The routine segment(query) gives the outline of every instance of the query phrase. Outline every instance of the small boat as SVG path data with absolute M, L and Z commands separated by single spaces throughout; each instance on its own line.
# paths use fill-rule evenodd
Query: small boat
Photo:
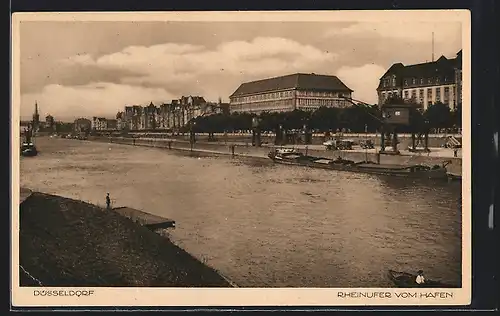
M 416 283 L 416 279 L 417 275 L 405 272 L 400 272 L 392 270 L 388 270 L 388 275 L 389 279 L 398 287 L 405 288 L 413 288 L 417 287 L 426 288 L 457 288 L 458 286 L 448 284 L 435 280 L 425 279 L 425 283 L 421 284 Z
M 20 154 L 23 156 L 29 157 L 36 156 L 38 153 L 37 149 L 33 142 L 34 135 L 33 134 L 33 129 L 29 127 L 24 133 L 24 139 L 21 145 L 20 150 Z
M 371 162 L 356 162 L 339 157 L 335 159 L 307 156 L 292 148 L 281 148 L 271 151 L 267 156 L 276 163 L 301 166 L 324 169 L 355 172 L 372 174 L 385 175 L 414 178 L 433 179 L 448 179 L 446 164 L 441 165 L 443 166 L 436 165 L 432 167 L 423 165 L 400 165 L 378 164 Z
M 297 165 L 305 165 L 306 162 L 311 160 L 313 157 L 307 156 L 293 148 L 279 148 L 272 151 L 267 156 L 274 161 L 282 164 Z
M 22 156 L 30 157 L 35 156 L 39 153 L 38 152 L 35 145 L 33 143 L 29 142 L 30 143 L 26 142 L 21 145 L 20 152 Z

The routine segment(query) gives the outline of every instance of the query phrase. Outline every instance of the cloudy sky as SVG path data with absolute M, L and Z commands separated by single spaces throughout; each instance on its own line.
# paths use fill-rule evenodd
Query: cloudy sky
M 244 81 L 300 72 L 336 75 L 354 91 L 354 98 L 372 103 L 376 102 L 376 88 L 379 78 L 392 63 L 399 62 L 409 64 L 430 61 L 432 54 L 432 31 L 435 39 L 434 52 L 436 60 L 441 55 L 452 58 L 462 47 L 462 31 L 460 22 L 436 22 L 334 22 L 247 22 L 180 21 L 160 22 L 86 22 L 22 21 L 20 27 L 21 119 L 31 117 L 36 99 L 43 116 L 50 114 L 61 120 L 71 120 L 76 117 L 106 116 L 111 118 L 126 105 L 166 102 L 184 95 L 200 95 L 214 102 L 220 97 L 224 100 Z

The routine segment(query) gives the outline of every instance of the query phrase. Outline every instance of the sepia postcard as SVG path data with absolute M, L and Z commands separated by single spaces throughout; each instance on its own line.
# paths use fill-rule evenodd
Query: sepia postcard
M 12 20 L 12 280 L 12 305 L 17 307 L 134 306 L 226 307 L 307 306 L 463 306 L 471 303 L 471 180 L 470 89 L 471 29 L 469 10 L 383 11 L 337 11 L 57 13 L 14 13 Z

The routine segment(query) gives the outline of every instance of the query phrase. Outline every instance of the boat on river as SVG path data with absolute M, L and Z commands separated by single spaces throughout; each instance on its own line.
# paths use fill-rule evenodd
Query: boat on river
M 36 156 L 38 153 L 36 146 L 31 142 L 23 142 L 20 149 L 20 153 L 22 156 L 29 157 Z
M 267 156 L 276 163 L 324 169 L 344 171 L 383 175 L 414 178 L 433 179 L 448 179 L 446 166 L 447 162 L 442 165 L 436 165 L 432 167 L 424 165 L 402 165 L 380 164 L 364 161 L 360 162 L 356 162 L 339 157 L 336 159 L 331 159 L 319 157 L 308 156 L 292 148 L 278 148 L 271 151 Z
M 405 288 L 416 288 L 414 287 L 421 288 L 454 288 L 458 286 L 456 286 L 444 283 L 439 281 L 426 279 L 424 283 L 420 284 L 416 283 L 416 279 L 417 275 L 412 273 L 402 272 L 392 270 L 388 270 L 388 276 L 391 281 L 398 287 Z
M 30 128 L 24 132 L 24 139 L 20 147 L 20 154 L 23 156 L 30 157 L 35 156 L 39 153 L 33 141 L 33 132 Z

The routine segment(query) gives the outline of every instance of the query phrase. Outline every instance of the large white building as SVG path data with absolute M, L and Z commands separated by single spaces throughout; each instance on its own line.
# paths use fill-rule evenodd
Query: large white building
M 381 78 L 377 89 L 379 101 L 379 105 L 382 105 L 386 99 L 392 96 L 396 96 L 406 100 L 412 100 L 422 105 L 423 109 L 427 109 L 429 105 L 440 102 L 449 106 L 453 111 L 462 100 L 462 51 L 459 51 L 454 59 L 449 59 L 442 56 L 436 61 L 406 66 L 401 63 L 393 64 Z
M 340 79 L 335 76 L 299 73 L 249 82 L 241 84 L 237 90 L 230 97 L 230 112 L 247 112 L 251 113 L 272 112 L 281 112 L 292 111 L 296 109 L 307 110 L 315 110 L 321 107 L 347 107 L 352 104 L 344 98 L 350 98 L 353 91 L 344 84 Z

